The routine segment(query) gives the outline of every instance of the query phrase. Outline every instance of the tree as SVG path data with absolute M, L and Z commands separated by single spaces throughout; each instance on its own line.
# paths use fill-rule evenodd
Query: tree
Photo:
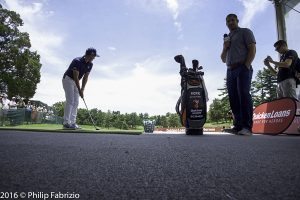
M 222 105 L 222 101 L 219 99 L 217 99 L 215 98 L 210 106 L 209 113 L 209 117 L 211 121 L 219 123 L 217 122 L 221 121 L 224 117 L 222 116 L 224 116 L 224 112 L 222 108 L 223 107 Z
M 157 126 L 161 126 L 161 116 L 159 115 L 157 116 L 155 116 L 153 117 L 155 121 L 155 123 Z
M 95 115 L 95 119 L 94 119 L 96 124 L 101 127 L 104 126 L 105 117 L 106 113 L 101 111 L 102 110 L 98 110 L 96 117 Z
M 87 125 L 92 125 L 92 122 L 90 120 L 89 114 L 87 110 L 85 109 L 79 108 L 77 111 L 77 122 L 78 124 Z
M 111 112 L 109 109 L 105 116 L 103 124 L 104 126 L 105 127 L 109 129 L 111 126 L 112 128 L 113 123 L 112 125 L 112 117 L 113 117 Z
M 40 82 L 40 68 L 41 70 L 40 56 L 35 52 L 30 51 L 31 44 L 28 33 L 19 31 L 18 28 L 24 24 L 18 13 L 4 9 L 0 4 L 0 75 L 1 90 L 6 89 L 9 97 L 18 95 L 22 97 L 29 98 L 34 96 L 37 84 Z
M 228 113 L 232 111 L 231 110 L 229 102 L 228 90 L 226 84 L 226 77 L 224 80 L 224 84 L 223 88 L 217 89 L 222 92 L 220 93 L 222 94 L 217 95 L 221 97 L 220 102 L 221 105 L 220 106 L 221 111 L 220 115 L 222 118 L 223 121 L 224 119 L 226 123 L 228 119 L 229 121 L 229 118 Z
M 134 113 L 129 114 L 127 118 L 127 122 L 126 123 L 130 126 L 128 127 L 135 128 L 136 128 L 137 125 L 139 125 L 139 122 L 137 113 L 134 112 Z
M 182 126 L 180 124 L 180 120 L 178 115 L 176 114 L 170 114 L 168 119 L 169 123 L 169 126 L 175 128 Z
M 59 102 L 58 102 L 52 105 L 53 111 L 54 109 L 54 114 L 58 116 L 63 117 L 64 113 L 64 106 L 65 102 L 63 101 Z
M 161 116 L 160 121 L 161 119 L 161 125 L 163 128 L 167 128 L 168 126 L 168 121 L 166 116 Z
M 259 70 L 256 75 L 256 77 L 252 84 L 254 86 L 251 93 L 252 93 L 254 106 L 256 106 L 262 103 L 266 102 L 271 101 L 277 98 L 276 90 L 277 86 L 276 76 L 272 75 L 271 71 L 269 69 L 263 68 L 263 70 Z

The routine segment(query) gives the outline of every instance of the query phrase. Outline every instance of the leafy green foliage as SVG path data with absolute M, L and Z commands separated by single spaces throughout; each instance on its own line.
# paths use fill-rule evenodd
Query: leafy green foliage
M 277 98 L 276 90 L 277 86 L 276 76 L 272 75 L 271 71 L 268 69 L 264 68 L 263 70 L 259 70 L 254 81 L 252 83 L 253 87 L 252 88 L 252 94 L 254 106 L 256 106 L 262 103 L 266 102 L 271 101 Z
M 30 44 L 29 34 L 25 32 L 20 32 L 18 28 L 24 24 L 18 13 L 5 9 L 0 6 L 0 75 L 1 73 L 0 80 L 0 90 L 7 90 L 9 97 L 18 95 L 22 97 L 29 98 L 34 96 L 37 84 L 40 82 L 40 68 L 41 70 L 40 56 L 35 52 L 30 51 L 31 43 Z
M 53 110 L 55 115 L 60 116 L 58 117 L 63 117 L 64 113 L 64 106 L 65 102 L 61 101 L 63 102 L 58 102 L 52 105 Z

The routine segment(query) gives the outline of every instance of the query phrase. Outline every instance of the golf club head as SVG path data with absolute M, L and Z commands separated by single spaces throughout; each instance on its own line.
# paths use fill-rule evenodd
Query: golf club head
M 178 63 L 183 64 L 181 65 L 185 65 L 185 61 L 183 56 L 181 55 L 176 55 L 174 58 L 174 60 Z
M 192 60 L 193 70 L 196 71 L 198 69 L 199 65 L 199 61 L 197 60 Z

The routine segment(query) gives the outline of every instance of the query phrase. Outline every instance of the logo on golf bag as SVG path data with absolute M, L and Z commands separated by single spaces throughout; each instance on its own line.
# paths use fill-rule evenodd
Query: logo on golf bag
M 198 109 L 199 108 L 199 104 L 200 100 L 193 100 L 193 107 L 194 109 Z
M 203 88 L 192 88 L 188 89 L 188 94 L 187 92 L 188 99 L 187 106 L 186 104 L 187 110 L 187 115 L 188 115 L 190 119 L 196 120 L 200 120 L 204 117 L 203 115 L 205 107 L 204 104 L 206 103 L 205 100 L 201 94 L 201 93 L 205 92 L 201 89 Z

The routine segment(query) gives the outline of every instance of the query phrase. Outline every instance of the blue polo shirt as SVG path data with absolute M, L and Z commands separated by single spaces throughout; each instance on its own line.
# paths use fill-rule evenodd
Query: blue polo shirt
M 74 80 L 73 74 L 73 70 L 77 70 L 79 73 L 79 77 L 78 75 L 79 80 L 83 77 L 85 73 L 90 72 L 93 66 L 93 63 L 86 63 L 85 58 L 83 57 L 78 57 L 74 59 L 73 60 L 67 70 L 64 74 L 64 78 L 66 75 L 68 76 Z

